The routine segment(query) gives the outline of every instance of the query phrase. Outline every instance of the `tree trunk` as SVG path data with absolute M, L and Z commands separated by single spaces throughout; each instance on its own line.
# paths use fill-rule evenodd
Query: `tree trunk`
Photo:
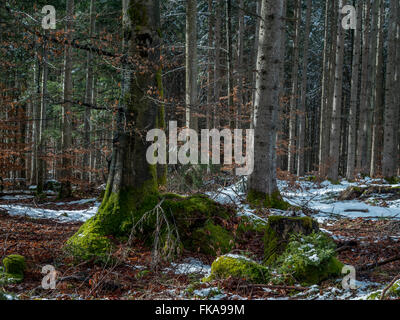
M 340 144 L 341 122 L 342 97 L 343 73 L 344 44 L 344 34 L 343 30 L 341 23 L 341 19 L 338 19 L 338 32 L 337 39 L 336 60 L 335 75 L 334 92 L 332 108 L 332 118 L 330 138 L 331 141 L 330 146 L 330 154 L 331 164 L 329 170 L 329 178 L 334 181 L 338 181 L 338 175 L 340 152 Z M 342 8 L 345 3 L 343 0 L 339 0 L 339 8 Z
M 91 113 L 91 109 L 86 106 L 84 116 L 84 147 L 85 151 L 83 157 L 83 180 L 86 182 L 90 181 L 90 175 L 91 177 L 90 168 L 90 155 L 91 151 L 90 149 L 91 145 L 90 141 L 91 139 L 90 135 L 91 127 L 90 123 Z M 88 104 L 93 105 L 93 58 L 92 53 L 88 50 L 87 55 L 86 85 L 85 94 L 85 103 Z M 90 18 L 89 37 L 90 39 L 94 36 L 95 20 L 96 16 L 95 5 L 95 0 L 91 0 L 90 5 Z
M 254 123 L 255 132 L 254 149 L 254 169 L 249 178 L 248 187 L 248 197 L 249 201 L 261 202 L 264 206 L 276 206 L 280 196 L 277 186 L 275 166 L 273 162 L 277 160 L 275 155 L 276 149 L 276 117 L 278 110 L 280 89 L 280 70 L 283 59 L 281 51 L 282 47 L 281 43 L 283 34 L 283 3 L 279 0 L 262 1 L 261 12 L 262 19 L 259 34 L 259 46 L 257 60 L 256 97 Z
M 362 20 L 362 4 L 360 0 L 357 4 L 357 27 L 354 33 L 354 46 L 352 71 L 351 86 L 351 94 L 350 103 L 348 131 L 348 139 L 347 162 L 347 166 L 346 177 L 350 180 L 354 178 L 356 149 L 356 135 L 357 113 L 358 92 L 359 84 L 359 79 L 361 44 Z
M 293 56 L 292 73 L 291 71 L 292 79 L 292 85 L 290 97 L 290 107 L 289 130 L 288 160 L 288 171 L 292 173 L 295 167 L 296 145 L 296 125 L 297 111 L 298 89 L 298 77 L 299 55 L 299 39 L 301 20 L 301 0 L 297 0 L 295 10 L 295 19 L 296 23 L 295 28 L 295 33 L 293 41 Z
M 297 161 L 297 175 L 302 177 L 305 173 L 305 152 L 306 118 L 306 109 L 307 87 L 307 77 L 308 57 L 309 47 L 310 31 L 312 2 L 311 0 L 307 0 L 307 7 L 304 44 L 303 55 L 302 77 L 301 92 L 301 100 L 299 108 L 298 121 L 298 132 Z
M 379 7 L 377 43 L 377 50 L 375 58 L 376 68 L 376 77 L 375 86 L 372 95 L 372 99 L 374 99 L 374 104 L 375 108 L 374 113 L 373 134 L 372 143 L 372 149 L 371 153 L 372 155 L 370 173 L 371 177 L 377 176 L 382 174 L 382 165 L 381 161 L 383 141 L 383 116 L 384 112 L 383 103 L 383 84 L 384 79 L 383 68 L 383 49 L 384 9 L 384 1 L 380 0 L 379 3 Z
M 384 145 L 382 159 L 383 175 L 387 178 L 391 178 L 397 175 L 398 157 L 398 136 L 399 108 L 399 102 L 396 98 L 396 94 L 398 94 L 398 78 L 396 78 L 396 47 L 397 29 L 396 18 L 398 7 L 398 1 L 394 0 L 390 0 L 390 11 L 388 37 L 388 54 L 386 70 L 385 104 L 385 112 Z
M 63 94 L 64 98 L 62 114 L 62 160 L 61 183 L 61 187 L 59 195 L 59 198 L 64 198 L 72 196 L 72 189 L 70 180 L 72 176 L 72 162 L 70 156 L 71 156 L 72 138 L 72 117 L 71 113 L 73 88 L 72 87 L 72 46 L 69 44 L 72 40 L 72 33 L 74 14 L 74 0 L 67 0 L 66 37 L 67 42 L 65 46 L 64 75 L 64 83 Z
M 158 75 L 160 71 L 160 38 L 159 31 L 160 20 L 159 4 L 158 0 L 144 1 L 140 0 L 124 0 L 124 43 L 129 45 L 129 61 L 140 61 L 134 66 L 129 66 L 134 68 L 129 80 L 129 86 L 125 87 L 127 97 L 118 109 L 116 130 L 113 142 L 113 150 L 108 180 L 104 198 L 96 216 L 85 223 L 81 228 L 67 243 L 67 247 L 75 256 L 85 259 L 95 256 L 103 256 L 107 254 L 110 246 L 108 235 L 116 236 L 129 233 L 133 223 L 137 222 L 146 211 L 153 209 L 153 203 L 158 198 L 157 171 L 154 165 L 150 165 L 146 158 L 146 151 L 153 144 L 145 139 L 148 130 L 156 128 L 159 109 L 156 100 L 148 96 L 149 89 L 159 87 Z M 136 72 L 140 68 L 141 72 Z
M 213 111 L 214 115 L 213 121 L 214 128 L 219 128 L 220 122 L 219 115 L 220 111 L 219 109 L 220 105 L 221 87 L 221 67 L 220 63 L 221 55 L 221 21 L 220 23 L 221 15 L 221 5 L 218 0 L 216 4 L 215 15 L 215 39 L 214 43 L 215 51 L 214 77 L 214 96 L 215 102 Z
M 328 105 L 329 91 L 330 69 L 330 58 L 331 52 L 329 42 L 329 16 L 331 16 L 332 9 L 334 5 L 331 0 L 326 0 L 325 7 L 325 23 L 324 38 L 323 61 L 323 69 L 321 91 L 321 108 L 320 121 L 319 144 L 319 172 L 321 176 L 325 176 L 326 172 L 327 162 L 329 153 L 326 152 L 329 140 L 328 127 L 327 123 Z M 331 29 L 335 28 L 331 23 Z
M 367 146 L 368 114 L 368 80 L 369 50 L 370 20 L 370 10 L 371 4 L 368 0 L 364 5 L 363 41 L 361 81 L 360 98 L 360 104 L 359 121 L 358 132 L 357 155 L 357 169 L 363 174 L 368 174 L 367 167 Z
M 197 0 L 187 0 L 186 23 L 186 127 L 198 131 L 198 117 L 195 115 L 199 113 L 198 109 L 197 92 L 197 69 L 198 65 L 197 56 Z

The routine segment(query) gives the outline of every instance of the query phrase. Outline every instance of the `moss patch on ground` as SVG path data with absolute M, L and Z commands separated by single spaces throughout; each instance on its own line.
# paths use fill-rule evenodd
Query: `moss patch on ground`
M 231 278 L 239 279 L 254 283 L 268 283 L 270 277 L 270 273 L 268 268 L 260 264 L 245 257 L 230 255 L 225 256 L 220 256 L 212 263 L 210 276 L 202 280 L 207 281 L 224 279 Z

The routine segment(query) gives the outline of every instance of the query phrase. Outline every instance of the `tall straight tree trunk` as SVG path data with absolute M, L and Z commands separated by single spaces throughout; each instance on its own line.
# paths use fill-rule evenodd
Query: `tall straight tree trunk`
M 303 53 L 302 79 L 301 90 L 301 100 L 299 108 L 298 123 L 299 123 L 298 128 L 297 162 L 297 175 L 302 177 L 305 173 L 305 146 L 306 124 L 306 109 L 307 87 L 307 77 L 309 45 L 310 31 L 312 3 L 312 0 L 307 0 L 307 7 L 306 18 L 304 46 Z
M 329 69 L 330 61 L 330 57 L 329 32 L 329 18 L 332 14 L 332 9 L 334 5 L 331 0 L 326 0 L 325 5 L 325 13 L 324 36 L 323 63 L 321 90 L 321 107 L 320 120 L 319 143 L 319 173 L 322 177 L 326 175 L 326 166 L 329 153 L 326 150 L 329 139 L 329 136 L 327 130 L 327 114 L 329 90 L 330 68 Z M 331 23 L 331 27 L 333 30 L 333 26 Z
M 253 48 L 253 56 L 255 57 L 254 62 L 254 66 L 252 74 L 253 75 L 252 80 L 252 105 L 250 127 L 253 128 L 254 120 L 253 115 L 254 117 L 254 111 L 256 92 L 256 73 L 254 70 L 257 69 L 257 57 L 259 45 L 259 38 L 258 36 L 260 28 L 261 20 L 261 8 L 262 0 L 257 0 L 257 6 L 256 11 L 257 9 L 256 30 L 256 35 Z
M 71 113 L 73 88 L 72 87 L 72 48 L 70 44 L 72 40 L 72 33 L 74 14 L 74 0 L 67 0 L 66 33 L 66 38 L 67 42 L 65 46 L 64 69 L 64 78 L 63 93 L 64 99 L 62 113 L 62 154 L 61 189 L 60 188 L 59 198 L 66 198 L 72 196 L 72 189 L 70 180 L 72 175 L 71 147 L 72 147 L 72 117 Z
M 90 171 L 90 153 L 91 155 L 90 146 L 90 142 L 91 138 L 90 135 L 91 127 L 90 123 L 91 113 L 91 109 L 88 107 L 86 107 L 84 115 L 84 146 L 85 152 L 83 156 L 83 180 L 87 183 L 90 179 L 91 174 Z M 86 78 L 85 101 L 86 104 L 93 104 L 93 57 L 91 51 L 87 51 L 87 65 Z M 89 38 L 91 39 L 94 33 L 96 13 L 95 8 L 95 0 L 91 0 L 90 5 L 90 17 Z
M 283 135 L 284 127 L 284 114 L 286 107 L 285 98 L 284 100 L 285 94 L 285 68 L 286 46 L 286 23 L 282 24 L 283 31 L 281 45 L 281 49 L 283 60 L 281 65 L 280 76 L 280 101 L 277 119 L 278 126 L 277 127 L 277 150 L 276 154 L 277 158 L 275 165 L 281 169 L 284 168 L 284 163 L 283 165 L 284 157 L 283 152 L 280 152 L 280 155 L 278 157 L 278 151 L 284 148 L 282 141 L 284 140 L 284 133 Z M 287 16 L 287 8 L 288 2 L 287 0 L 283 0 L 283 16 L 285 20 Z
M 289 130 L 288 159 L 288 172 L 294 172 L 295 165 L 296 147 L 296 126 L 297 112 L 298 90 L 298 78 L 299 56 L 299 42 L 301 19 L 301 0 L 297 0 L 295 8 L 295 33 L 293 41 L 293 52 L 292 73 L 291 71 L 292 81 L 291 79 L 292 84 L 290 96 L 290 107 Z
M 232 36 L 232 5 L 231 0 L 226 0 L 226 35 L 227 57 L 226 61 L 227 65 L 227 104 L 229 114 L 236 114 L 236 112 L 233 101 L 233 50 L 232 41 L 233 43 Z M 234 121 L 231 122 L 229 118 L 228 123 L 232 122 L 231 125 L 234 126 Z
M 340 152 L 340 144 L 341 122 L 342 97 L 343 81 L 343 70 L 344 48 L 344 34 L 343 29 L 341 23 L 341 19 L 338 19 L 337 23 L 338 23 L 336 59 L 334 90 L 332 109 L 332 118 L 330 138 L 331 141 L 330 146 L 330 158 L 332 162 L 329 169 L 329 174 L 328 176 L 331 180 L 336 181 L 338 180 L 338 175 Z M 339 0 L 339 8 L 342 8 L 345 4 L 345 0 Z
M 357 108 L 358 96 L 360 63 L 361 43 L 362 21 L 362 5 L 361 1 L 357 1 L 357 26 L 355 32 L 354 30 L 353 61 L 352 70 L 351 87 L 350 108 L 349 112 L 348 135 L 347 165 L 346 177 L 350 180 L 354 178 L 355 168 L 356 142 Z
M 198 65 L 197 56 L 197 0 L 188 0 L 186 10 L 186 127 L 191 128 L 197 131 L 198 129 L 198 117 L 195 115 L 199 113 L 198 109 L 197 90 L 197 69 Z
M 383 116 L 384 112 L 383 97 L 383 83 L 384 79 L 383 66 L 383 46 L 384 38 L 383 40 L 384 12 L 384 1 L 380 0 L 379 3 L 378 30 L 377 37 L 377 50 L 375 58 L 376 68 L 376 77 L 375 86 L 372 95 L 372 99 L 374 99 L 374 108 L 375 106 L 374 114 L 372 148 L 371 153 L 372 155 L 370 173 L 371 177 L 381 175 L 382 171 L 382 165 L 381 161 L 383 141 Z
M 254 128 L 255 132 L 254 147 L 254 169 L 249 178 L 248 187 L 248 200 L 260 201 L 267 206 L 272 204 L 272 197 L 280 197 L 276 179 L 276 167 L 273 162 L 276 161 L 276 116 L 278 112 L 280 88 L 280 70 L 283 59 L 281 51 L 282 47 L 281 43 L 283 34 L 283 2 L 280 0 L 262 0 L 261 15 L 262 19 L 259 32 L 259 46 L 257 60 L 256 101 L 255 105 Z
M 32 122 L 33 146 L 31 162 L 31 169 L 30 184 L 37 184 L 37 171 L 38 153 L 40 126 L 40 102 L 39 98 L 41 94 L 41 75 L 42 65 L 39 60 L 39 50 L 37 42 L 37 38 L 35 41 L 35 52 L 34 75 L 34 90 L 36 97 L 33 101 L 33 109 L 32 116 L 33 120 Z
M 244 72 L 243 57 L 244 43 L 243 45 L 244 39 L 244 10 L 243 12 L 244 0 L 239 0 L 238 24 L 239 26 L 238 31 L 237 58 L 237 74 L 238 72 L 237 80 L 238 84 L 237 99 L 238 102 L 237 107 L 237 112 L 235 128 L 240 129 L 242 126 L 242 117 L 243 95 L 243 90 Z
M 399 101 L 395 98 L 399 91 L 398 84 L 398 79 L 396 75 L 396 51 L 396 45 L 398 48 L 398 41 L 396 44 L 397 32 L 397 23 L 396 23 L 398 8 L 398 0 L 391 0 L 390 3 L 388 33 L 388 47 L 386 73 L 385 102 L 385 112 L 384 116 L 385 120 L 384 135 L 384 145 L 382 157 L 382 169 L 384 177 L 391 178 L 397 175 L 398 159 L 398 141 Z
M 371 169 L 373 155 L 372 154 L 373 127 L 373 123 L 375 108 L 375 99 L 376 77 L 377 68 L 376 65 L 376 58 L 378 38 L 378 32 L 379 10 L 379 0 L 375 0 L 372 4 L 371 15 L 371 35 L 369 56 L 368 73 L 368 86 L 367 84 L 368 91 L 367 102 L 368 106 L 367 127 L 367 146 L 366 173 L 370 175 Z
M 213 78 L 213 57 L 210 51 L 208 59 L 207 76 L 207 84 L 208 82 L 207 91 L 207 99 L 206 122 L 206 128 L 211 130 L 211 107 L 214 101 L 213 96 L 213 84 L 212 86 Z M 208 0 L 208 41 L 209 51 L 213 45 L 213 25 L 214 21 L 213 12 L 213 7 L 212 0 Z
M 48 98 L 47 86 L 48 76 L 48 60 L 47 43 L 46 38 L 43 43 L 43 67 L 41 91 L 41 97 L 40 120 L 39 125 L 38 148 L 37 175 L 37 187 L 36 191 L 39 196 L 43 192 L 45 177 L 45 171 L 46 163 L 44 159 L 45 152 L 44 151 L 45 145 L 44 137 L 44 133 L 46 122 L 46 113 Z
M 214 113 L 213 122 L 214 128 L 218 128 L 220 124 L 219 113 L 220 100 L 221 92 L 221 67 L 220 63 L 221 55 L 221 25 L 220 21 L 221 17 L 221 5 L 219 1 L 216 2 L 215 17 L 215 37 L 214 41 L 215 53 L 214 76 L 214 97 L 215 101 L 213 112 Z
M 368 83 L 369 47 L 370 43 L 369 39 L 370 33 L 370 12 L 371 4 L 368 0 L 364 5 L 363 40 L 362 62 L 360 98 L 360 105 L 359 120 L 358 131 L 357 154 L 357 169 L 363 174 L 368 174 L 367 153 L 368 145 L 367 147 L 368 140 L 367 132 L 368 130 Z

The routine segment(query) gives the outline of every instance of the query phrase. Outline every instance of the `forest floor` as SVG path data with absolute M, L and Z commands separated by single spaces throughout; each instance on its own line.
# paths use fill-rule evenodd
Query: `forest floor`
M 50 191 L 44 201 L 37 203 L 29 191 L 7 191 L 0 198 L 0 260 L 8 254 L 20 254 L 26 257 L 28 266 L 23 283 L 3 286 L 10 299 L 234 299 L 362 299 L 369 293 L 383 288 L 400 272 L 400 259 L 373 268 L 372 265 L 400 256 L 400 197 L 383 194 L 371 194 L 368 198 L 343 201 L 337 199 L 340 192 L 353 185 L 362 186 L 381 185 L 382 181 L 365 179 L 352 183 L 343 180 L 337 185 L 325 181 L 320 183 L 308 181 L 279 181 L 279 187 L 286 200 L 301 207 L 301 211 L 252 210 L 243 202 L 243 189 L 239 183 L 208 194 L 217 201 L 237 206 L 238 214 L 266 220 L 269 215 L 311 216 L 318 220 L 321 230 L 332 236 L 338 246 L 338 258 L 345 264 L 366 270 L 357 272 L 357 289 L 342 289 L 341 279 L 326 281 L 317 286 L 299 287 L 258 286 L 230 280 L 201 283 L 201 279 L 209 273 L 213 257 L 185 252 L 179 260 L 172 263 L 160 263 L 156 268 L 152 267 L 152 251 L 138 240 L 128 249 L 121 243 L 116 254 L 118 258 L 108 265 L 97 265 L 90 261 L 77 265 L 64 255 L 62 248 L 66 240 L 78 230 L 79 226 L 96 212 L 99 202 L 96 197 L 58 201 Z M 42 268 L 46 265 L 53 265 L 57 271 L 57 286 L 55 290 L 44 290 L 41 285 L 43 277 Z M 254 239 L 248 248 L 236 248 L 236 253 L 249 249 L 256 254 L 262 247 L 261 239 Z

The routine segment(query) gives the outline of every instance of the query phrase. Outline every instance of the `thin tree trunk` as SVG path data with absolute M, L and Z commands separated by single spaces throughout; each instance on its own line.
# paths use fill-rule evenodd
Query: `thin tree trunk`
M 197 131 L 198 129 L 198 117 L 195 115 L 200 112 L 197 110 L 198 106 L 197 97 L 197 69 L 198 65 L 197 56 L 197 0 L 187 0 L 186 23 L 186 127 L 191 128 Z
M 73 88 L 72 87 L 72 48 L 69 44 L 72 39 L 72 35 L 74 8 L 74 0 L 67 0 L 66 37 L 67 42 L 65 46 L 64 75 L 64 87 L 63 91 L 64 98 L 62 116 L 63 121 L 62 124 L 62 151 L 63 155 L 62 160 L 61 187 L 59 197 L 62 198 L 70 197 L 72 194 L 72 189 L 70 180 L 72 176 L 72 162 L 70 156 L 71 156 L 72 138 L 72 118 L 71 113 Z
M 383 141 L 383 117 L 384 113 L 383 96 L 384 73 L 383 72 L 383 46 L 384 38 L 383 40 L 384 18 L 384 1 L 380 0 L 379 3 L 379 7 L 377 43 L 377 50 L 375 58 L 376 68 L 376 82 L 372 96 L 375 108 L 374 113 L 373 133 L 371 166 L 370 173 L 371 177 L 381 175 L 382 171 L 382 165 L 381 161 Z
M 296 124 L 297 112 L 298 90 L 298 78 L 299 56 L 299 40 L 301 20 L 301 0 L 297 0 L 295 10 L 295 19 L 296 23 L 295 28 L 295 33 L 293 41 L 293 52 L 292 73 L 291 71 L 292 79 L 292 85 L 290 97 L 290 107 L 289 130 L 288 160 L 288 172 L 294 172 L 295 165 L 296 147 Z
M 358 1 L 357 6 L 357 27 L 354 32 L 353 59 L 352 71 L 351 86 L 351 90 L 350 105 L 348 125 L 348 138 L 347 161 L 347 166 L 346 177 L 350 180 L 354 178 L 355 168 L 356 144 L 357 105 L 358 100 L 359 86 L 360 57 L 361 49 L 362 16 L 362 5 L 361 1 Z
M 83 156 L 83 180 L 86 182 L 90 181 L 91 172 L 90 163 L 90 151 L 91 139 L 90 135 L 91 127 L 90 121 L 91 115 L 91 109 L 87 107 L 84 114 L 84 146 L 85 152 Z M 93 58 L 92 54 L 89 50 L 87 53 L 87 64 L 86 79 L 85 102 L 87 104 L 93 104 Z M 96 13 L 95 8 L 95 0 L 91 0 L 90 5 L 90 19 L 89 38 L 91 39 L 94 33 Z
M 312 4 L 312 0 L 307 0 L 307 7 L 306 18 L 304 46 L 303 53 L 302 79 L 301 90 L 301 100 L 299 108 L 298 120 L 298 132 L 297 161 L 297 175 L 302 177 L 305 173 L 305 146 L 306 124 L 306 109 L 307 87 L 307 82 L 308 76 L 307 74 L 309 46 L 311 17 Z
M 332 110 L 332 118 L 330 138 L 331 141 L 330 146 L 330 158 L 332 162 L 329 169 L 329 178 L 334 181 L 338 181 L 338 175 L 340 152 L 340 144 L 341 122 L 342 97 L 343 73 L 344 44 L 344 34 L 343 29 L 341 25 L 341 19 L 338 19 L 337 45 L 336 54 L 336 58 L 335 77 L 333 101 Z M 342 8 L 345 3 L 343 0 L 339 0 L 339 8 Z
M 319 172 L 321 176 L 326 176 L 326 168 L 328 156 L 326 149 L 328 141 L 327 123 L 329 87 L 330 71 L 329 73 L 330 57 L 331 52 L 329 42 L 329 17 L 331 16 L 331 12 L 334 5 L 331 0 L 326 0 L 325 5 L 325 19 L 324 38 L 323 61 L 323 72 L 322 76 L 321 97 L 321 108 L 320 121 L 319 144 Z M 333 25 L 331 23 L 331 29 L 333 29 Z
M 369 42 L 370 28 L 370 10 L 371 4 L 369 0 L 364 4 L 363 41 L 362 62 L 360 98 L 360 104 L 359 121 L 358 132 L 357 155 L 357 169 L 363 174 L 368 174 L 367 159 L 367 146 L 368 114 L 368 82 L 369 48 L 370 40 Z

